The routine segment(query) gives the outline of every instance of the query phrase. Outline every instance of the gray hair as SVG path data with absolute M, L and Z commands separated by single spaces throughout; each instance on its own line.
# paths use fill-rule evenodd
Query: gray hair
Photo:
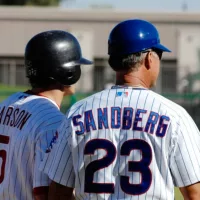
M 147 52 L 144 53 L 140 52 L 141 53 L 131 54 L 127 56 L 122 59 L 122 65 L 127 68 L 130 69 L 135 70 L 133 71 L 137 71 L 140 66 L 142 61 L 143 61 L 145 57 Z

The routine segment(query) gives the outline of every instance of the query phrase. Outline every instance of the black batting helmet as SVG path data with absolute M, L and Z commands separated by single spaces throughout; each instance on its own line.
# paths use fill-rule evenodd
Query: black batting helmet
M 31 80 L 36 82 L 43 79 L 47 80 L 48 79 L 54 80 L 64 85 L 71 85 L 75 83 L 79 80 L 81 73 L 80 64 L 88 65 L 93 63 L 92 62 L 82 57 L 81 47 L 77 39 L 71 34 L 67 32 L 59 30 L 52 30 L 50 31 L 43 32 L 36 35 L 32 38 L 30 40 L 27 44 L 25 50 L 25 58 L 26 76 Z

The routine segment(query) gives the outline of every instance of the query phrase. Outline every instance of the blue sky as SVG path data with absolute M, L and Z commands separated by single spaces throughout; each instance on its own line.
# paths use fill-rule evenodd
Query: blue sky
M 97 5 L 95 4 L 102 5 L 110 5 L 114 8 L 119 9 L 126 9 L 138 11 L 151 11 L 149 12 L 158 11 L 168 11 L 166 12 L 173 11 L 180 11 L 182 10 L 182 6 L 185 1 L 186 5 L 187 3 L 188 11 L 195 12 L 200 12 L 200 0 L 67 0 L 70 2 L 66 3 L 66 0 L 64 0 L 61 4 L 62 7 L 79 8 L 89 8 L 91 4 L 92 5 Z

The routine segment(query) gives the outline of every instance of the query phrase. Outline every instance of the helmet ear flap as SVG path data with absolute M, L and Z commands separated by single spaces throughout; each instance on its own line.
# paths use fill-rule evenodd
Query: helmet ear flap
M 67 86 L 68 85 L 72 85 L 76 83 L 80 78 L 81 74 L 81 70 L 80 65 L 75 65 L 77 66 L 70 66 L 63 68 L 56 68 L 56 71 L 54 76 L 52 77 L 63 85 Z

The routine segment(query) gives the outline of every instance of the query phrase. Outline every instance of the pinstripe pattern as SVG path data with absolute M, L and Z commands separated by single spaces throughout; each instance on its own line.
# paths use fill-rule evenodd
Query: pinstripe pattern
M 58 131 L 60 136 L 51 153 L 47 155 L 48 161 L 41 163 L 40 169 L 47 173 L 51 179 L 69 187 L 75 187 L 76 198 L 81 200 L 112 199 L 153 200 L 157 199 L 162 200 L 174 200 L 174 186 L 181 187 L 195 183 L 200 181 L 200 160 L 198 156 L 200 152 L 200 133 L 192 119 L 183 108 L 169 100 L 149 90 L 127 87 L 114 87 L 110 90 L 105 90 L 76 103 L 67 113 L 68 120 L 63 122 L 62 126 Z M 85 155 L 84 151 L 86 144 L 97 139 L 104 139 L 111 142 L 116 149 L 116 155 L 114 161 L 101 169 L 94 171 L 93 182 L 103 184 L 98 187 L 104 187 L 105 183 L 114 183 L 114 193 L 97 193 L 93 192 L 87 193 L 84 192 L 85 172 L 89 165 L 95 166 L 94 161 L 110 156 L 108 148 L 107 156 L 105 150 L 97 149 L 93 154 Z M 130 163 L 140 162 L 141 164 L 144 154 L 143 149 L 146 145 L 139 150 L 135 149 L 130 152 L 130 155 L 124 156 L 120 155 L 120 150 L 126 141 L 144 141 L 149 147 L 152 153 L 152 157 L 146 171 L 150 171 L 149 179 L 143 184 L 149 183 L 148 188 L 142 193 L 130 194 L 126 191 L 122 190 L 122 182 L 120 182 L 122 176 L 129 177 L 128 189 L 131 187 L 133 193 L 134 187 L 144 181 L 143 176 L 144 171 L 129 171 Z M 130 129 L 122 129 L 123 111 L 126 107 L 133 110 L 132 124 Z M 98 108 L 107 108 L 108 128 L 98 129 Z M 111 122 L 112 119 L 111 112 L 112 107 L 121 108 L 120 115 L 121 128 L 111 128 Z M 86 122 L 85 112 L 90 112 L 89 122 Z M 140 112 L 138 109 L 142 111 L 137 118 L 136 113 Z M 82 129 L 80 124 L 75 124 L 82 122 L 83 125 Z M 90 128 L 89 133 L 86 128 L 89 126 Z M 150 113 L 154 116 L 150 119 Z M 117 120 L 116 116 L 113 120 Z M 91 119 L 94 118 L 94 123 Z
M 43 158 L 44 153 L 49 145 L 57 129 L 61 122 L 65 117 L 59 110 L 56 104 L 47 98 L 19 92 L 13 95 L 0 104 L 0 113 L 5 105 L 5 110 L 11 106 L 13 109 L 12 114 L 17 109 L 19 109 L 19 113 L 24 110 L 24 112 L 30 114 L 30 116 L 23 126 L 21 130 L 16 126 L 16 127 L 11 126 L 10 122 L 16 120 L 18 115 L 15 113 L 6 118 L 6 111 L 0 116 L 0 135 L 9 136 L 10 139 L 9 144 L 2 144 L 0 140 L 0 150 L 7 151 L 4 178 L 0 186 L 0 200 L 29 200 L 33 199 L 32 192 L 33 188 L 43 186 L 49 186 L 50 180 L 47 175 L 38 170 L 38 166 Z M 2 122 L 5 121 L 9 122 L 8 125 Z M 0 171 L 2 168 L 2 163 L 0 163 Z

